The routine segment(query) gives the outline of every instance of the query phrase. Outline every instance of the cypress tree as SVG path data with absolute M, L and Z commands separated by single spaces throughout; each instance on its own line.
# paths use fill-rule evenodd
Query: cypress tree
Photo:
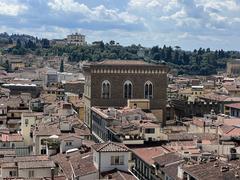
M 62 58 L 60 66 L 60 72 L 64 72 L 64 62 Z

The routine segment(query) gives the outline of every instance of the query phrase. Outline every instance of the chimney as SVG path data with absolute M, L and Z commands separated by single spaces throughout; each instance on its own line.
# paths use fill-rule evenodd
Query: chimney
M 235 178 L 239 178 L 239 173 L 237 171 L 235 174 Z
M 206 122 L 204 120 L 203 125 L 204 126 L 203 128 L 204 134 L 205 132 L 206 128 L 205 130 L 206 126 Z
M 112 175 L 110 173 L 108 176 L 108 179 L 112 179 Z
M 51 168 L 51 180 L 54 180 L 54 168 Z
M 67 153 L 66 156 L 67 161 L 69 161 L 70 157 Z
M 217 162 L 215 162 L 214 165 L 214 167 L 219 167 L 219 163 Z
M 229 166 L 221 166 L 221 170 L 220 168 L 221 172 L 223 172 L 229 171 Z

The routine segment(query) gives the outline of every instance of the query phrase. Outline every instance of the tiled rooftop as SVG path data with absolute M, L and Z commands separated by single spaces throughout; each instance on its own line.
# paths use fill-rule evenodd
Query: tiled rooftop
M 180 154 L 173 152 L 170 153 L 166 153 L 168 154 L 161 155 L 157 157 L 153 158 L 154 161 L 161 166 L 163 166 L 179 161 L 183 159 L 180 157 Z
M 21 169 L 25 169 L 40 168 L 50 168 L 55 167 L 55 165 L 53 161 L 47 160 L 49 161 L 37 161 L 23 162 L 19 162 L 18 164 L 18 168 Z
M 97 65 L 146 65 L 150 64 L 146 62 L 141 60 L 107 60 L 97 63 Z
M 67 178 L 71 179 L 72 177 L 72 170 L 68 160 L 67 159 L 65 155 L 66 154 L 56 154 L 58 155 L 51 156 L 51 158 L 55 163 L 59 165 L 59 166 L 63 172 L 63 175 Z
M 112 142 L 108 141 L 110 142 L 96 144 L 92 146 L 94 150 L 96 150 L 98 152 L 128 152 L 129 150 L 124 144 Z
M 160 156 L 160 155 L 164 155 L 165 153 L 169 153 L 169 149 L 168 151 L 167 149 L 162 147 L 163 146 L 158 146 L 154 147 L 144 147 L 136 148 L 132 148 L 133 153 L 135 154 L 144 161 L 150 165 L 154 163 L 154 158 Z
M 96 173 L 98 171 L 94 165 L 93 160 L 93 154 L 91 153 L 86 153 L 88 154 L 83 154 L 78 157 L 70 158 L 70 162 L 72 166 L 75 176 L 79 176 L 79 177 L 94 173 Z
M 173 134 L 169 134 L 168 137 L 170 141 L 181 141 L 192 140 L 197 138 L 202 139 L 213 140 L 217 138 L 216 134 L 204 133 L 175 133 Z
M 58 154 L 54 156 L 51 157 L 51 158 L 54 162 L 58 164 L 63 171 L 63 173 L 67 178 L 71 179 L 73 173 L 77 176 L 82 176 L 97 172 L 97 170 L 94 165 L 93 162 L 93 157 L 92 152 L 84 153 L 82 154 L 78 151 L 70 153 L 66 156 L 65 154 Z
M 162 170 L 165 174 L 173 179 L 179 180 L 178 179 L 177 175 L 178 171 L 178 166 L 182 163 L 174 163 L 172 164 L 167 166 L 163 168 L 162 169 Z
M 227 162 L 221 161 L 216 161 L 198 164 L 189 165 L 185 164 L 182 168 L 183 170 L 195 178 L 201 180 L 230 180 L 237 179 L 235 176 L 236 173 L 239 173 L 239 169 L 238 168 L 239 164 L 239 160 L 234 161 Z M 220 168 L 224 166 L 230 167 L 229 168 L 229 170 L 222 172 Z M 217 167 L 213 164 L 218 163 Z
M 225 105 L 225 106 L 237 109 L 240 109 L 240 103 L 232 103 L 234 104 L 229 104 Z
M 210 100 L 215 101 L 223 101 L 229 97 L 230 96 L 216 94 L 214 93 L 208 93 L 210 94 L 205 94 L 199 97 L 201 98 Z
M 137 180 L 137 179 L 134 175 L 129 172 L 123 171 L 117 169 L 113 169 L 113 170 L 101 173 L 102 178 L 105 179 L 121 180 Z
M 35 129 L 36 129 L 35 131 L 36 135 L 43 136 L 59 135 L 61 134 L 60 130 L 58 126 L 59 126 L 59 123 L 55 122 L 51 123 L 43 123 L 38 125 Z

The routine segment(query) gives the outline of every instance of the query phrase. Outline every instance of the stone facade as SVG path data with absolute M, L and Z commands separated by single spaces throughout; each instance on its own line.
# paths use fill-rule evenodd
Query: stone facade
M 85 45 L 86 43 L 85 39 L 85 35 L 79 34 L 80 33 L 76 33 L 74 34 L 68 35 L 67 38 L 67 44 L 78 45 Z
M 145 99 L 145 85 L 148 81 L 152 83 L 152 95 L 150 99 L 150 109 L 162 109 L 165 113 L 166 103 L 167 74 L 169 69 L 166 65 L 161 64 L 151 64 L 143 61 L 109 60 L 99 62 L 97 63 L 85 64 L 83 68 L 85 76 L 86 81 L 85 82 L 84 94 L 85 106 L 85 122 L 91 127 L 91 113 L 89 109 L 93 106 L 110 107 L 122 107 L 127 106 L 127 100 L 129 99 L 124 97 L 124 82 L 131 82 L 132 85 L 131 90 L 131 99 Z M 102 84 L 105 80 L 110 83 L 110 90 L 108 98 L 102 98 Z

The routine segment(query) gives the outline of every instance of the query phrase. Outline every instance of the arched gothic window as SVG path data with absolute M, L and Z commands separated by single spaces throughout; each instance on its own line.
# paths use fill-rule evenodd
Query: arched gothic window
M 153 82 L 147 81 L 144 86 L 144 98 L 148 99 L 152 99 L 153 97 L 153 87 L 152 83 Z
M 125 81 L 123 88 L 123 90 L 124 94 L 123 92 L 124 98 L 129 99 L 131 99 L 133 95 L 133 86 L 131 81 L 127 80 L 128 81 Z
M 102 83 L 102 87 L 101 96 L 103 99 L 109 99 L 111 95 L 111 85 L 109 81 L 108 80 L 104 80 Z

